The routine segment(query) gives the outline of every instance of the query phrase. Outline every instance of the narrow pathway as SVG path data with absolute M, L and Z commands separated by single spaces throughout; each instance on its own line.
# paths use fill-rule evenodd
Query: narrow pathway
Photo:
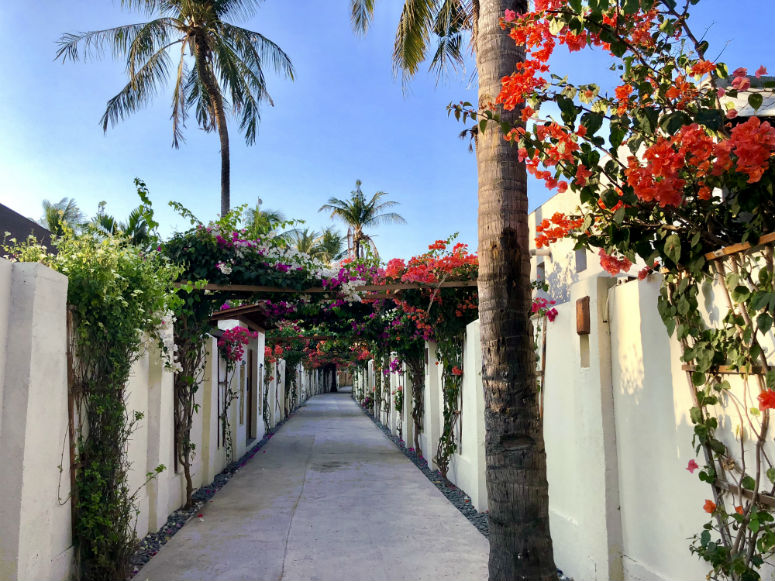
M 488 541 L 459 513 L 408 459 L 364 416 L 347 392 L 315 396 L 287 422 L 267 444 L 204 508 L 202 520 L 192 518 L 137 575 L 136 580 L 265 580 L 270 581 L 485 580 L 487 576 Z

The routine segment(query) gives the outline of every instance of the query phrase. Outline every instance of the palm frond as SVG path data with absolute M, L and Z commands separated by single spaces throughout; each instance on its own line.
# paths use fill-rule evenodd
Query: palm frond
M 184 89 L 187 107 L 194 107 L 197 122 L 204 131 L 210 132 L 215 130 L 215 119 L 212 113 L 212 106 L 209 95 L 204 84 L 200 78 L 196 67 L 192 67 L 187 78 Z
M 221 90 L 229 92 L 234 113 L 240 116 L 240 128 L 244 133 L 247 143 L 251 144 L 255 142 L 258 121 L 260 121 L 260 111 L 259 104 L 260 100 L 265 99 L 271 102 L 271 98 L 266 90 L 266 83 L 261 70 L 255 71 L 248 67 L 242 59 L 238 56 L 230 42 L 221 40 L 215 43 L 213 64 L 221 83 Z
M 213 0 L 216 15 L 220 18 L 236 18 L 242 20 L 247 20 L 251 18 L 256 14 L 258 6 L 264 0 Z
M 108 101 L 105 113 L 100 121 L 105 132 L 110 124 L 114 125 L 118 122 L 147 104 L 157 92 L 159 85 L 166 81 L 169 76 L 169 68 L 172 61 L 165 49 L 181 41 L 174 41 L 173 43 L 154 54 L 136 73 L 119 93 Z
M 405 0 L 399 22 L 394 44 L 393 59 L 395 71 L 401 71 L 403 82 L 407 81 L 414 75 L 425 58 L 438 0 Z
M 162 18 L 151 22 L 132 24 L 101 30 L 75 34 L 69 33 L 63 34 L 57 42 L 59 47 L 56 53 L 56 59 L 62 58 L 63 62 L 70 60 L 79 60 L 82 54 L 85 61 L 90 58 L 97 59 L 103 55 L 107 46 L 111 48 L 111 53 L 114 58 L 120 58 L 127 54 L 131 46 L 139 34 L 162 30 L 164 35 L 163 39 L 168 39 L 169 28 L 174 22 L 171 18 Z M 160 40 L 161 44 L 165 44 L 168 40 Z
M 368 221 L 363 224 L 366 226 L 375 226 L 377 225 L 394 223 L 397 224 L 405 224 L 406 220 L 401 216 L 393 211 L 388 213 L 378 214 L 371 217 Z
M 176 76 L 176 80 L 172 102 L 173 108 L 171 116 L 173 124 L 173 147 L 178 149 L 180 141 L 184 140 L 183 132 L 187 117 L 187 112 L 185 86 L 185 81 L 184 79 L 188 77 L 188 73 L 185 62 L 185 54 L 186 44 L 181 42 L 181 53 Z
M 471 25 L 471 8 L 469 3 L 458 0 L 444 0 L 444 1 L 436 16 L 433 29 L 434 35 L 437 40 L 436 50 L 428 69 L 434 72 L 438 82 L 449 69 L 456 69 L 463 66 L 464 61 L 461 48 L 464 31 L 469 30 Z
M 373 18 L 374 10 L 374 0 L 351 0 L 351 23 L 356 33 L 365 34 L 369 27 Z
M 294 81 L 295 72 L 290 57 L 274 42 L 259 33 L 223 22 L 222 24 L 223 34 L 234 46 L 236 51 L 245 62 L 252 64 L 251 68 L 261 68 L 264 63 L 268 62 L 274 71 Z

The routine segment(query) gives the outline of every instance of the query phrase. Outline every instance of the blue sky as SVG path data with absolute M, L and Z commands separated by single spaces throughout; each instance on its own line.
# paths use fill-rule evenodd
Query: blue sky
M 391 49 L 401 3 L 396 0 L 379 1 L 375 22 L 367 37 L 354 36 L 349 21 L 349 0 L 297 1 L 266 0 L 254 18 L 239 24 L 267 35 L 289 54 L 297 71 L 295 83 L 269 75 L 269 89 L 276 107 L 265 106 L 255 146 L 247 147 L 234 122 L 230 126 L 232 165 L 232 204 L 253 203 L 261 196 L 265 207 L 282 210 L 289 217 L 305 219 L 310 227 L 320 229 L 332 222 L 316 210 L 331 196 L 346 197 L 360 178 L 366 195 L 379 190 L 388 192 L 409 224 L 382 226 L 373 232 L 381 255 L 407 257 L 422 251 L 428 243 L 458 230 L 461 240 L 476 248 L 476 165 L 467 143 L 456 137 L 464 127 L 447 116 L 446 105 L 463 100 L 475 101 L 475 84 L 471 83 L 471 67 L 438 83 L 429 73 L 421 72 L 404 93 L 392 70 Z M 201 132 L 192 118 L 180 149 L 171 149 L 170 88 L 161 91 L 152 105 L 104 133 L 98 123 L 106 103 L 126 82 L 123 64 L 108 57 L 100 61 L 55 63 L 56 41 L 62 33 L 101 29 L 145 20 L 144 15 L 122 9 L 119 2 L 41 0 L 32 4 L 18 0 L 4 0 L 0 11 L 0 67 L 5 80 L 0 85 L 0 202 L 30 217 L 40 218 L 42 200 L 74 197 L 85 212 L 93 215 L 100 200 L 107 200 L 110 213 L 123 218 L 138 202 L 132 182 L 138 176 L 148 184 L 164 233 L 187 227 L 167 206 L 169 199 L 181 202 L 202 219 L 211 219 L 219 211 L 220 167 L 218 136 Z M 762 63 L 775 72 L 772 38 L 775 31 L 775 4 L 770 0 L 741 0 L 732 4 L 718 0 L 704 0 L 694 9 L 698 32 L 707 31 L 712 57 L 723 49 L 723 59 L 732 69 L 742 65 L 754 70 Z M 575 56 L 573 60 L 557 60 L 557 68 L 571 68 L 579 80 L 601 82 L 606 61 Z M 549 197 L 542 185 L 531 182 L 529 194 L 531 210 Z

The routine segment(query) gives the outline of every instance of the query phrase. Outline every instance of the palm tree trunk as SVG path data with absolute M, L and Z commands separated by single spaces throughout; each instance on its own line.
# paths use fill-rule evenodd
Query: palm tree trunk
M 538 405 L 531 323 L 529 318 L 531 294 L 527 212 L 528 206 L 525 165 L 518 162 L 516 151 L 494 126 L 478 135 L 476 151 L 477 155 L 479 206 L 479 310 L 481 326 L 482 374 L 485 393 L 486 461 L 490 538 L 489 580 L 549 580 L 557 577 L 549 528 L 545 451 Z M 476 46 L 480 105 L 493 102 L 500 90 L 500 79 L 514 71 L 514 63 L 524 56 L 497 22 L 507 8 L 524 13 L 527 0 L 479 0 Z M 518 111 L 503 112 L 503 118 L 510 123 L 518 118 Z
M 225 216 L 230 210 L 230 157 L 228 131 L 223 100 L 214 75 L 207 62 L 209 53 L 203 40 L 197 38 L 194 43 L 195 51 L 195 60 L 198 73 L 209 95 L 213 115 L 219 135 L 221 150 L 221 216 Z

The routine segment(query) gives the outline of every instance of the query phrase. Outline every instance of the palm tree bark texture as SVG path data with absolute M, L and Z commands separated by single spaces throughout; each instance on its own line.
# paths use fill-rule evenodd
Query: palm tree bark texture
M 496 129 L 479 133 L 476 145 L 479 209 L 479 274 L 478 283 L 482 354 L 482 376 L 485 395 L 485 427 L 486 477 L 489 503 L 490 549 L 489 568 L 491 580 L 512 579 L 548 580 L 557 578 L 549 529 L 545 449 L 539 412 L 531 325 L 529 317 L 531 300 L 527 186 L 525 165 L 518 162 L 516 152 Z M 476 60 L 479 79 L 479 105 L 492 104 L 500 91 L 501 78 L 513 72 L 515 63 L 525 57 L 499 25 L 499 19 L 507 8 L 521 13 L 527 9 L 526 0 L 480 0 L 476 33 Z M 502 112 L 504 121 L 514 122 L 520 111 Z

